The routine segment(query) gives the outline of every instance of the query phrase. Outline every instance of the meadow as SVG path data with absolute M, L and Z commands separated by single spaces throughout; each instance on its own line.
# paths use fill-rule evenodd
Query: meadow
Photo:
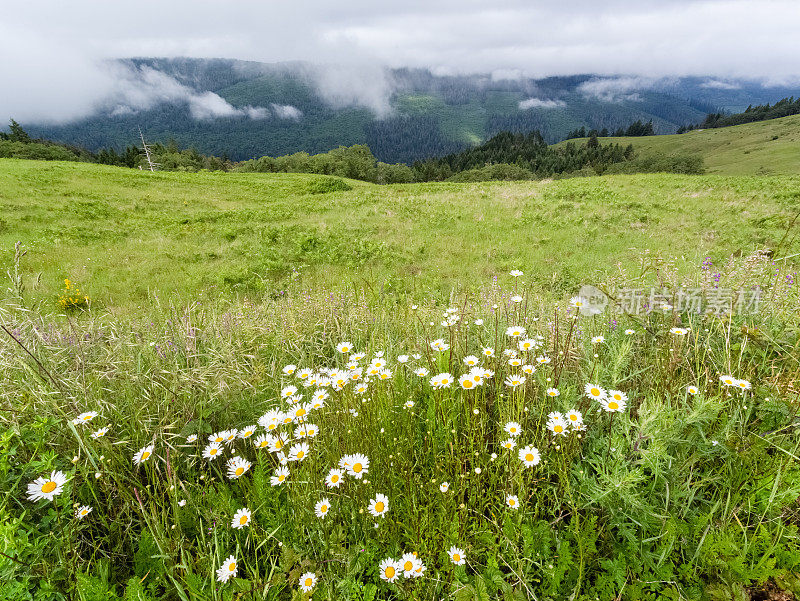
M 800 319 L 795 265 L 798 177 L 620 176 L 541 182 L 380 186 L 308 175 L 146 173 L 91 165 L 2 160 L 0 170 L 2 266 L 9 273 L 0 304 L 0 599 L 300 599 L 539 600 L 768 598 L 771 591 L 800 592 L 800 473 L 799 469 Z M 676 290 L 759 290 L 761 303 L 755 314 L 692 312 L 677 304 L 651 304 L 643 315 L 582 314 L 579 284 L 596 283 L 611 291 L 630 286 Z

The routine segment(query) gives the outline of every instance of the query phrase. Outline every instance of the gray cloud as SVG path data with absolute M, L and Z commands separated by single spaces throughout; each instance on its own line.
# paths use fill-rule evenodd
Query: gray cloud
M 343 66 L 338 70 L 321 70 L 315 80 L 322 95 L 334 106 L 367 106 L 378 114 L 386 114 L 392 86 L 380 66 L 428 68 L 439 74 L 489 73 L 496 80 L 588 73 L 655 78 L 690 75 L 709 76 L 711 82 L 750 77 L 772 85 L 800 80 L 799 46 L 800 16 L 795 0 L 760 0 L 755 10 L 753 0 L 584 0 L 556 3 L 505 0 L 489 3 L 476 0 L 398 0 L 333 3 L 321 0 L 287 3 L 242 0 L 230 6 L 203 0 L 142 0 L 132 3 L 101 3 L 88 0 L 5 2 L 0 30 L 0 80 L 5 86 L 0 98 L 0 121 L 12 115 L 20 119 L 72 119 L 89 113 L 97 103 L 120 91 L 117 75 L 103 67 L 103 59 L 136 56 L 226 57 L 271 62 L 299 60 Z M 186 96 L 197 118 L 224 114 L 233 108 L 210 96 Z M 587 86 L 585 92 L 615 99 L 625 95 L 620 82 Z M 266 118 L 269 110 L 239 109 L 248 117 Z M 128 94 L 127 98 L 147 97 L 147 90 Z
M 525 110 L 535 108 L 549 109 L 556 108 L 565 107 L 566 105 L 565 101 L 534 98 L 529 98 L 519 102 L 518 107 L 521 110 Z
M 279 118 L 284 119 L 288 119 L 299 120 L 302 115 L 301 111 L 295 107 L 290 105 L 281 105 L 272 103 L 271 106 L 275 115 Z
M 591 98 L 595 98 L 607 102 L 638 101 L 642 99 L 635 90 L 641 90 L 655 87 L 658 82 L 652 78 L 640 77 L 629 77 L 595 78 L 585 82 L 578 86 L 578 91 L 585 96 Z

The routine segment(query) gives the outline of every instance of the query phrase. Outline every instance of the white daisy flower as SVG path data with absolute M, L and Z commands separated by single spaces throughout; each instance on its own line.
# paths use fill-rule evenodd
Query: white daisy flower
M 206 446 L 203 452 L 203 457 L 210 460 L 214 460 L 215 459 L 223 454 L 221 443 L 213 442 Z
M 314 573 L 310 572 L 306 572 L 300 576 L 298 585 L 303 592 L 309 592 L 313 590 L 317 582 L 317 577 Z
M 289 452 L 288 461 L 301 461 L 305 459 L 308 455 L 310 448 L 308 442 L 302 442 L 293 445 Z
M 379 565 L 380 575 L 381 579 L 390 583 L 392 583 L 401 575 L 401 569 L 398 562 L 390 557 L 382 561 Z
M 231 527 L 235 529 L 241 529 L 245 527 L 250 525 L 251 519 L 251 511 L 247 508 L 240 508 L 234 515 L 231 523 Z
M 504 429 L 510 436 L 515 437 L 519 436 L 522 432 L 522 429 L 519 423 L 512 421 L 505 424 Z
M 456 565 L 464 565 L 466 561 L 465 553 L 463 549 L 454 546 L 450 546 L 452 547 L 448 550 L 448 555 L 452 563 Z
M 540 463 L 541 457 L 537 448 L 529 445 L 518 450 L 518 456 L 526 468 L 538 465 Z
M 525 336 L 526 332 L 526 328 L 519 326 L 509 326 L 506 331 L 506 335 L 510 337 L 520 337 Z
M 370 500 L 369 505 L 369 513 L 375 517 L 383 516 L 389 509 L 389 505 L 388 498 L 384 495 L 380 493 L 377 493 L 374 498 Z
M 595 384 L 590 383 L 585 385 L 584 393 L 588 397 L 594 400 L 600 401 L 605 398 L 606 392 L 603 388 Z
M 133 455 L 133 462 L 136 466 L 140 465 L 149 459 L 152 455 L 154 449 L 154 445 L 149 445 L 144 447 L 138 451 Z
M 238 456 L 236 456 L 228 460 L 227 465 L 227 474 L 230 479 L 237 479 L 249 470 L 251 466 L 250 462 Z
M 230 555 L 223 563 L 221 567 L 216 572 L 218 582 L 226 583 L 231 577 L 236 577 L 238 568 L 236 560 L 234 556 Z
M 336 348 L 339 353 L 346 354 L 351 353 L 353 346 L 351 342 L 347 341 L 344 341 L 337 344 Z
M 330 500 L 326 497 L 316 503 L 315 508 L 315 513 L 317 517 L 322 518 L 326 516 L 330 509 Z
M 93 508 L 87 505 L 83 505 L 78 507 L 76 511 L 75 517 L 80 520 L 84 519 L 88 514 L 92 512 Z
M 28 484 L 27 493 L 28 500 L 36 501 L 43 499 L 50 501 L 62 492 L 64 486 L 69 479 L 60 471 L 52 471 L 49 477 L 40 477 Z
M 506 506 L 515 511 L 519 506 L 519 501 L 517 495 L 507 495 L 505 500 Z
M 278 486 L 284 484 L 288 481 L 290 474 L 289 469 L 285 466 L 276 469 L 270 481 L 272 486 Z
M 101 428 L 93 432 L 92 431 L 91 437 L 94 439 L 98 439 L 106 435 L 109 430 L 108 426 Z
M 341 485 L 343 476 L 343 471 L 338 469 L 333 468 L 329 472 L 326 478 L 325 482 L 328 487 L 333 488 L 337 488 Z
M 440 484 L 439 488 L 442 493 L 444 493 L 448 492 L 449 488 L 449 482 L 444 481 Z

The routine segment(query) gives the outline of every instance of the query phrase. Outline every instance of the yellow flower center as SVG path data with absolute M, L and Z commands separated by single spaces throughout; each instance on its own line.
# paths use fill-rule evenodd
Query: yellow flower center
M 321 506 L 320 507 L 320 512 L 322 513 L 326 513 L 328 509 L 327 505 L 323 505 Z
M 618 409 L 619 405 L 616 402 L 612 401 L 613 402 L 609 402 L 608 407 L 613 410 L 614 410 Z
M 339 476 L 337 475 L 333 475 L 331 478 L 331 482 L 334 483 L 338 482 L 339 478 Z
M 559 433 L 563 431 L 563 427 L 560 425 L 555 425 L 554 428 L 554 432 Z
M 248 517 L 246 515 L 242 515 L 244 516 L 241 516 L 239 522 L 241 525 L 245 525 L 248 521 Z
M 274 423 L 270 423 L 268 426 L 267 430 L 272 430 L 276 428 L 278 426 Z
M 217 448 L 212 448 L 211 450 L 210 448 L 209 454 L 212 455 L 212 456 L 217 454 L 218 450 Z
M 510 506 L 514 506 L 515 502 L 515 500 L 513 499 L 509 499 L 508 503 Z
M 302 450 L 297 452 L 297 457 L 298 459 L 302 459 L 304 456 L 304 450 L 303 452 Z
M 454 562 L 458 562 L 461 560 L 461 556 L 457 553 L 456 552 L 453 556 L 453 560 Z
M 406 561 L 403 566 L 405 571 L 410 571 L 413 567 L 413 563 L 410 561 Z
M 591 395 L 595 396 L 599 396 L 600 394 L 600 392 L 598 388 L 591 388 L 590 393 Z
M 379 501 L 375 505 L 375 511 L 379 513 L 384 511 L 385 505 L 384 503 Z
M 279 476 L 279 482 L 283 482 L 285 478 L 285 474 L 284 476 L 283 474 Z
M 283 441 L 279 439 L 275 441 L 275 445 L 276 449 L 281 449 L 283 446 Z
M 309 587 L 311 587 L 312 583 L 312 579 L 310 578 L 306 578 L 304 582 L 304 586 Z
M 535 459 L 534 458 L 533 454 L 529 453 L 525 455 L 525 460 L 531 462 Z
M 150 455 L 150 452 L 146 451 L 144 451 L 141 456 L 141 461 L 143 461 L 147 459 Z
M 221 437 L 216 437 L 214 441 L 215 442 L 219 443 L 223 442 L 224 439 Z
M 357 473 L 361 472 L 363 468 L 362 464 L 360 463 L 355 463 L 353 466 L 353 471 Z
M 387 579 L 392 579 L 395 575 L 396 571 L 394 567 L 393 566 L 389 566 L 385 568 L 385 572 L 384 573 Z
M 57 486 L 57 484 L 53 481 L 48 481 L 43 485 L 41 489 L 43 493 L 49 493 L 53 491 Z
M 570 415 L 569 418 L 572 421 L 577 421 L 577 415 Z
M 236 563 L 235 562 L 231 562 L 228 566 L 228 570 L 231 572 L 235 571 L 236 567 Z
M 463 384 L 464 388 L 471 388 L 472 384 L 473 383 L 469 380 L 465 380 Z
M 261 441 L 259 445 L 259 448 L 263 448 L 269 445 L 268 441 L 264 440 L 265 441 Z
M 235 472 L 235 473 L 237 476 L 241 476 L 244 472 L 244 468 L 242 467 L 238 467 Z
M 300 417 L 306 414 L 306 412 L 304 408 L 301 408 L 297 410 L 295 414 L 296 416 Z
M 88 421 L 92 419 L 92 416 L 86 416 L 82 419 L 84 419 L 84 421 Z

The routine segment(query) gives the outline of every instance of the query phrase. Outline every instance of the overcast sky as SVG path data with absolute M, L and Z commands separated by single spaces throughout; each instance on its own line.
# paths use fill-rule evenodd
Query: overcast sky
M 101 59 L 137 56 L 225 57 L 270 62 L 301 60 L 362 66 L 427 67 L 440 74 L 486 72 L 501 76 L 540 76 L 577 73 L 626 74 L 652 77 L 690 75 L 760 78 L 768 82 L 800 82 L 800 2 L 793 0 L 564 0 L 543 2 L 532 0 L 411 0 L 277 1 L 133 0 L 129 2 L 77 0 L 0 0 L 0 117 L 71 119 L 87 112 L 97 100 L 115 92 L 117 74 L 99 66 Z

